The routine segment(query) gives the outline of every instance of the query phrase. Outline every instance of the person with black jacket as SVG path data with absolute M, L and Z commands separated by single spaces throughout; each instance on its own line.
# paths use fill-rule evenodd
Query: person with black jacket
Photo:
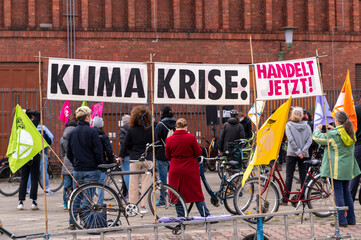
M 125 154 L 125 149 L 129 149 L 130 160 L 138 160 L 145 151 L 147 143 L 152 143 L 152 118 L 151 113 L 147 107 L 143 105 L 141 105 L 133 108 L 131 112 L 129 124 L 130 128 L 128 130 L 124 144 L 125 146 L 122 153 L 120 157 L 124 158 Z M 139 196 L 139 175 L 135 174 L 130 175 L 129 190 L 129 202 L 134 204 L 138 202 Z M 151 181 L 151 176 L 148 174 L 141 174 L 141 190 L 142 194 L 144 194 Z M 146 163 L 142 162 L 130 162 L 130 171 L 144 170 L 148 169 Z M 146 198 L 143 198 L 140 204 L 140 213 L 143 214 L 147 213 L 148 211 L 146 207 Z M 149 165 L 153 167 L 151 159 L 153 155 L 151 149 L 147 154 L 146 159 Z
M 245 132 L 243 127 L 239 122 L 238 115 L 238 111 L 234 109 L 230 111 L 230 116 L 231 116 L 228 120 L 223 126 L 222 130 L 221 131 L 219 142 L 219 148 L 220 152 L 224 152 L 228 150 L 228 144 L 233 141 L 239 139 L 244 139 L 245 137 Z
M 244 129 L 245 135 L 246 140 L 247 139 L 252 138 L 252 125 L 251 121 L 248 117 L 244 112 L 240 112 L 239 114 L 240 118 L 240 125 L 241 123 Z
M 173 113 L 171 107 L 166 105 L 161 108 L 161 121 L 157 125 L 155 129 L 155 135 L 156 141 L 160 141 L 162 144 L 162 146 L 156 149 L 156 164 L 160 181 L 167 184 L 167 179 L 170 163 L 169 159 L 166 158 L 165 153 L 165 142 L 169 132 L 173 130 L 175 132 L 176 123 L 176 119 L 173 118 Z M 163 200 L 161 195 L 161 199 L 156 203 L 156 206 L 160 206 L 165 205 L 164 198 Z
M 103 129 L 104 123 L 104 119 L 98 116 L 95 116 L 92 121 L 92 125 L 97 131 L 102 144 L 103 150 L 103 159 L 105 163 L 113 163 L 114 161 L 114 155 L 113 151 L 109 138 Z
M 91 128 L 89 124 L 90 120 L 91 110 L 88 106 L 81 106 L 76 111 L 76 117 L 78 121 L 78 126 L 73 129 L 70 133 L 68 139 L 67 152 L 67 156 L 70 161 L 74 166 L 74 170 L 73 174 L 76 181 L 82 181 L 86 183 L 100 178 L 100 170 L 97 169 L 97 166 L 104 163 L 103 154 L 103 148 L 99 137 L 98 132 L 95 128 Z M 69 221 L 70 224 L 69 229 L 74 230 L 75 226 L 70 219 Z M 73 203 L 80 206 L 80 202 Z M 78 216 L 76 212 L 73 212 L 74 216 Z
M 17 209 L 22 211 L 24 208 L 24 203 L 26 196 L 27 181 L 31 172 L 31 177 L 30 198 L 32 199 L 32 203 L 31 210 L 38 210 L 37 200 L 38 184 L 40 172 L 40 153 L 37 153 L 30 161 L 20 168 L 20 173 L 21 177 L 19 191 L 19 203 Z M 31 120 L 35 127 L 36 128 L 40 122 L 40 112 L 29 110 L 23 110 Z
M 129 159 L 130 161 L 129 150 L 127 149 L 125 149 L 125 141 L 127 133 L 129 128 L 129 124 L 130 116 L 126 114 L 122 118 L 122 125 L 119 130 L 119 156 L 118 161 L 122 162 L 121 163 L 122 172 L 123 171 L 129 171 L 130 169 L 130 164 Z M 124 180 L 127 188 L 127 192 L 129 189 L 129 175 L 124 175 Z M 122 154 L 125 155 L 122 158 Z M 123 153 L 124 150 L 124 154 Z

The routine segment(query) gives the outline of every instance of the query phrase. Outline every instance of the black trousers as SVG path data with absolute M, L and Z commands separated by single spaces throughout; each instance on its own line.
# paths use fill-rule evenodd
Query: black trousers
M 299 177 L 301 182 L 301 189 L 305 179 L 307 172 L 307 167 L 304 161 L 309 158 L 305 158 L 301 159 L 300 157 L 287 156 L 286 161 L 286 179 L 285 184 L 288 190 L 288 191 L 292 191 L 292 183 L 295 170 L 296 164 L 298 164 Z M 286 197 L 289 198 L 289 194 L 286 193 Z M 288 201 L 283 201 L 286 202 Z
M 25 200 L 26 194 L 27 182 L 29 177 L 29 173 L 31 173 L 31 183 L 30 194 L 30 198 L 34 200 L 37 200 L 38 183 L 39 179 L 40 171 L 40 154 L 37 154 L 34 158 L 24 165 L 20 170 L 21 178 L 19 192 L 19 200 Z

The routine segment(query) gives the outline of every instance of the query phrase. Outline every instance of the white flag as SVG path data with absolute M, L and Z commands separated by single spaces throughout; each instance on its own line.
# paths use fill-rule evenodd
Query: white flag
M 248 116 L 255 125 L 258 125 L 259 121 L 260 121 L 260 117 L 264 109 L 265 103 L 267 101 L 263 100 L 258 100 L 260 101 L 257 101 L 253 104 L 248 114 Z M 255 103 L 257 104 L 257 111 L 256 113 Z

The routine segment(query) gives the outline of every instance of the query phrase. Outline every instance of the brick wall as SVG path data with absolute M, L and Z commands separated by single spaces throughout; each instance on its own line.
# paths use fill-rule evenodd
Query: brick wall
M 75 0 L 76 58 L 123 61 L 147 61 L 151 52 L 156 53 L 154 61 L 184 62 L 196 62 L 226 64 L 251 63 L 249 36 L 252 36 L 254 62 L 277 61 L 280 48 L 285 49 L 284 34 L 280 28 L 286 26 L 296 26 L 293 45 L 290 52 L 284 56 L 286 60 L 313 56 L 316 50 L 322 55 L 328 55 L 320 59 L 323 66 L 323 78 L 325 88 L 341 88 L 346 72 L 350 68 L 351 80 L 354 81 L 355 64 L 361 64 L 360 5 L 358 0 L 334 1 L 330 0 L 169 0 Z M 4 63 L 23 62 L 34 62 L 34 57 L 40 50 L 44 56 L 67 57 L 66 24 L 66 0 L 0 0 L 0 44 L 2 48 L 0 55 L 0 62 Z M 53 28 L 46 30 L 40 29 L 40 23 L 51 23 Z M 46 76 L 46 64 L 42 75 Z M 157 27 L 157 35 L 153 27 Z M 158 37 L 158 41 L 153 41 Z

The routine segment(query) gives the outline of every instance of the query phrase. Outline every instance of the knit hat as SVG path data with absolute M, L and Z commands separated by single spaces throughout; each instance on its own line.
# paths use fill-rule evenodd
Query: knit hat
M 78 108 L 75 113 L 76 114 L 76 118 L 77 118 L 89 115 L 91 114 L 91 109 L 89 107 L 85 106 L 82 106 Z
M 99 117 L 100 116 L 95 116 L 92 121 L 92 126 L 96 128 L 101 128 L 105 125 L 104 124 L 103 118 Z
M 125 114 L 122 118 L 123 125 L 128 125 L 129 124 L 130 116 L 126 114 L 126 116 Z

